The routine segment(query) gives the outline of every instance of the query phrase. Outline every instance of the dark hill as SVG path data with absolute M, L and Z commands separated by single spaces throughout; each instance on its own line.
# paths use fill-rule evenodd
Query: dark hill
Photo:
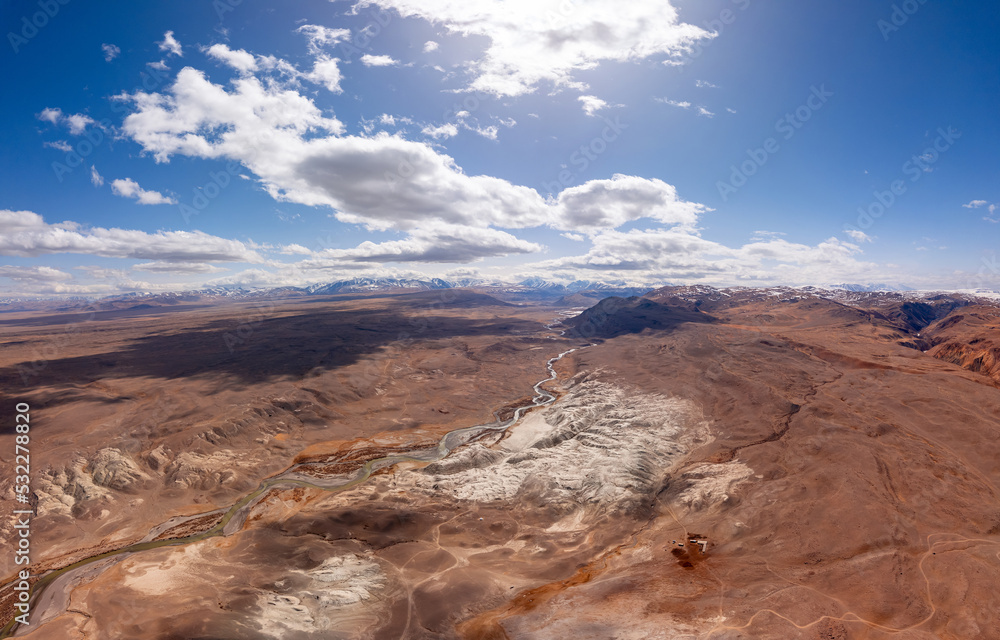
M 409 293 L 396 294 L 391 297 L 395 302 L 415 306 L 428 306 L 434 308 L 472 308 L 486 306 L 512 307 L 517 305 L 502 301 L 492 296 L 470 290 L 456 289 L 442 289 L 440 290 L 420 291 Z
M 696 306 L 684 307 L 674 307 L 641 297 L 620 298 L 610 296 L 577 316 L 563 322 L 570 327 L 568 335 L 585 338 L 609 338 L 625 334 L 639 333 L 646 329 L 657 330 L 670 330 L 686 322 L 701 323 L 715 322 L 715 318 L 698 310 Z

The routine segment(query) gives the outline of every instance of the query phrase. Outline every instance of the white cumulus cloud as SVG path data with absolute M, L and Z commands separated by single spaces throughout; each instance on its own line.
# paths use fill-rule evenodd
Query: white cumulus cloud
M 518 238 L 507 232 L 486 228 L 472 228 L 460 225 L 434 224 L 411 232 L 406 239 L 376 243 L 367 241 L 352 249 L 324 251 L 305 261 L 296 264 L 302 268 L 341 266 L 347 262 L 372 262 L 377 263 L 400 262 L 465 263 L 487 257 L 536 252 L 543 250 L 543 246 Z
M 703 238 L 697 230 L 700 219 L 710 208 L 681 198 L 675 187 L 661 180 L 625 175 L 587 181 L 545 198 L 534 189 L 491 176 L 467 174 L 456 161 L 430 144 L 382 132 L 366 136 L 346 135 L 342 123 L 321 111 L 290 84 L 263 82 L 252 74 L 235 78 L 226 86 L 216 85 L 194 68 L 185 68 L 163 93 L 130 95 L 137 110 L 125 119 L 122 131 L 162 163 L 176 155 L 234 160 L 243 164 L 276 200 L 330 208 L 335 219 L 369 229 L 401 232 L 401 239 L 363 243 L 353 248 L 317 251 L 293 265 L 273 266 L 280 272 L 266 276 L 258 272 L 246 276 L 285 281 L 348 271 L 366 264 L 415 262 L 432 263 L 467 262 L 495 256 L 536 253 L 544 247 L 514 235 L 518 229 L 547 227 L 565 233 L 571 240 L 591 240 L 587 253 L 535 264 L 538 268 L 582 275 L 602 269 L 602 277 L 672 280 L 716 278 L 756 283 L 810 279 L 814 282 L 872 272 L 874 266 L 860 261 L 860 246 L 832 238 L 814 245 L 792 243 L 775 236 L 760 236 L 735 249 Z M 644 220 L 658 228 L 618 231 L 619 227 Z M 399 117 L 380 116 L 382 124 L 400 123 Z M 424 134 L 453 132 L 428 126 Z
M 578 97 L 578 99 L 582 104 L 583 109 L 586 115 L 591 116 L 596 116 L 598 111 L 602 110 L 608 106 L 607 102 L 594 96 L 588 95 L 583 95 Z
M 166 52 L 170 55 L 183 56 L 182 48 L 178 41 L 175 39 L 173 31 L 166 31 L 163 40 L 157 43 L 160 51 Z
M 71 253 L 114 258 L 126 258 L 176 262 L 264 262 L 256 248 L 235 240 L 230 240 L 195 231 L 161 231 L 154 233 L 116 228 L 84 227 L 74 222 L 46 223 L 40 215 L 30 211 L 0 210 L 0 255 L 31 257 L 50 254 Z
M 863 231 L 855 229 L 849 229 L 844 232 L 855 242 L 864 243 L 869 243 L 873 241 L 871 237 Z
M 68 128 L 71 135 L 81 135 L 89 125 L 95 124 L 95 121 L 89 116 L 82 114 L 64 114 L 60 108 L 46 108 L 37 114 L 37 118 L 42 121 L 48 122 L 54 125 L 62 125 Z
M 114 59 L 119 55 L 121 51 L 119 47 L 113 44 L 105 43 L 101 45 L 102 52 L 104 53 L 104 58 L 106 62 L 110 62 Z
M 1000 222 L 1000 215 L 997 214 L 998 208 L 997 204 L 990 204 L 988 208 L 988 214 L 982 218 L 988 222 L 995 223 Z
M 779 283 L 812 284 L 869 276 L 878 269 L 878 265 L 858 260 L 861 251 L 858 246 L 831 238 L 814 245 L 794 243 L 778 238 L 754 240 L 739 247 L 733 248 L 703 238 L 695 231 L 681 227 L 623 231 L 604 231 L 591 238 L 592 248 L 585 254 L 554 259 L 526 266 L 544 272 L 560 272 L 576 278 L 587 279 L 587 273 L 601 272 L 601 277 L 651 282 L 675 281 L 729 283 L 736 282 L 760 286 Z
M 478 3 L 449 0 L 359 0 L 354 9 L 377 6 L 405 17 L 418 17 L 460 35 L 485 37 L 490 42 L 481 60 L 473 61 L 473 79 L 469 88 L 504 96 L 513 96 L 533 92 L 542 81 L 556 86 L 582 88 L 583 84 L 574 77 L 577 72 L 595 68 L 603 62 L 633 62 L 656 56 L 677 57 L 690 50 L 693 42 L 714 36 L 701 28 L 681 22 L 676 8 L 666 0 L 636 0 L 628 2 L 567 2 L 563 0 L 518 0 Z
M 116 195 L 137 200 L 139 204 L 147 205 L 168 204 L 177 204 L 176 200 L 170 197 L 165 196 L 157 191 L 149 191 L 141 188 L 137 182 L 129 178 L 113 180 L 111 184 L 112 192 Z
M 254 55 L 244 50 L 236 50 L 230 49 L 226 44 L 215 44 L 208 48 L 205 52 L 208 56 L 225 64 L 242 73 L 249 73 L 257 69 L 257 63 Z
M 445 139 L 456 136 L 458 133 L 458 127 L 452 123 L 447 123 L 436 127 L 428 126 L 423 127 L 422 133 L 436 139 Z
M 233 79 L 227 87 L 211 83 L 200 71 L 185 67 L 164 93 L 132 95 L 137 110 L 125 119 L 122 131 L 162 163 L 176 155 L 237 160 L 246 166 L 276 200 L 330 208 L 338 220 L 376 230 L 395 230 L 410 234 L 405 239 L 380 246 L 369 245 L 338 256 L 340 260 L 350 260 L 431 255 L 432 234 L 443 234 L 438 245 L 468 259 L 500 252 L 519 253 L 535 247 L 504 231 L 502 236 L 494 231 L 546 226 L 564 231 L 595 233 L 643 218 L 670 224 L 692 226 L 706 207 L 680 199 L 674 187 L 662 181 L 622 175 L 588 182 L 565 190 L 553 199 L 546 199 L 534 189 L 487 175 L 468 175 L 455 161 L 429 144 L 382 132 L 369 136 L 343 135 L 343 124 L 318 110 L 312 101 L 278 82 L 264 84 L 253 75 Z M 462 125 L 494 138 L 498 127 L 474 127 L 464 124 L 426 128 L 425 135 L 450 136 Z M 471 230 L 461 245 L 448 239 L 459 225 Z M 384 114 L 382 123 L 398 123 L 401 119 Z M 471 241 L 481 244 L 479 251 L 468 246 Z M 434 255 L 443 259 L 444 253 L 436 249 Z
M 376 55 L 366 54 L 361 57 L 361 61 L 365 66 L 374 67 L 394 66 L 398 64 L 398 61 L 387 55 Z
M 227 269 L 203 262 L 176 262 L 154 261 L 156 262 L 141 263 L 133 265 L 132 269 L 142 271 L 153 273 L 188 274 L 204 274 L 224 272 Z
M 315 60 L 313 70 L 306 74 L 307 79 L 313 82 L 324 86 L 333 93 L 342 93 L 342 89 L 340 83 L 342 76 L 339 66 L 340 59 L 320 56 Z
M 656 101 L 672 106 L 684 109 L 689 109 L 692 105 L 692 103 L 685 101 L 679 101 L 670 99 L 662 98 L 656 98 Z
M 313 54 L 321 54 L 326 48 L 350 39 L 351 33 L 348 29 L 334 29 L 316 25 L 307 24 L 300 27 L 295 31 L 304 35 L 307 39 L 309 52 Z
M 0 277 L 11 279 L 18 282 L 29 283 L 39 283 L 62 282 L 73 279 L 72 275 L 66 272 L 53 268 L 45 266 L 35 267 L 30 267 L 10 266 L 0 265 Z

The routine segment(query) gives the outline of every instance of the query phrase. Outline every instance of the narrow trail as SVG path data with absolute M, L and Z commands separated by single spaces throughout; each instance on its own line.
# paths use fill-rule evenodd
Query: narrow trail
M 611 561 L 625 552 L 638 546 L 641 536 L 663 516 L 655 508 L 665 487 L 652 496 L 649 506 L 652 511 L 639 526 L 632 530 L 624 541 L 610 545 L 602 550 L 591 561 L 577 567 L 573 574 L 566 578 L 545 583 L 518 592 L 512 600 L 493 609 L 483 611 L 461 622 L 458 626 L 461 637 L 487 640 L 510 640 L 501 623 L 503 619 L 516 615 L 520 612 L 529 611 L 539 606 L 574 587 L 599 581 L 601 574 L 608 570 Z M 678 518 L 667 503 L 661 504 L 684 533 L 682 537 L 686 539 L 690 531 Z
M 989 545 L 1000 547 L 1000 539 L 969 538 L 953 533 L 934 533 L 926 537 L 927 549 L 921 556 L 917 566 L 925 585 L 925 598 L 930 611 L 926 616 L 905 627 L 892 627 L 868 620 L 850 610 L 847 604 L 840 599 L 814 588 L 800 584 L 777 573 L 763 560 L 768 571 L 787 584 L 779 590 L 796 587 L 806 589 L 836 603 L 844 612 L 837 616 L 825 615 L 801 624 L 785 614 L 770 608 L 762 608 L 753 613 L 745 623 L 740 625 L 727 625 L 719 623 L 699 636 L 700 640 L 708 640 L 718 633 L 724 631 L 739 631 L 748 629 L 763 615 L 769 614 L 801 630 L 809 629 L 827 620 L 860 624 L 890 634 L 897 634 L 916 629 L 930 622 L 937 613 L 932 591 L 932 583 L 924 568 L 925 562 L 935 554 L 944 551 L 968 552 L 968 549 L 947 549 L 948 545 L 964 544 L 971 545 Z M 782 417 L 782 426 L 771 434 L 755 441 L 735 446 L 718 454 L 712 463 L 725 463 L 733 461 L 739 452 L 747 448 L 778 441 L 788 432 L 793 419 L 818 393 L 821 389 L 835 383 L 844 377 L 845 372 L 806 349 L 794 347 L 800 352 L 829 366 L 835 375 L 832 379 L 814 385 L 804 396 L 800 404 L 794 402 L 792 409 Z M 708 573 L 719 583 L 719 621 L 725 619 L 725 600 L 726 582 L 707 566 Z M 929 446 L 935 446 L 957 458 L 959 457 L 945 444 L 926 437 L 921 438 L 909 432 L 904 432 L 908 437 L 917 439 Z M 971 467 L 971 475 L 996 492 L 998 487 L 978 469 Z M 668 506 L 667 510 L 675 523 L 686 531 L 687 527 Z M 935 536 L 951 536 L 948 540 L 931 541 Z M 1000 549 L 995 556 L 1000 561 Z
M 527 411 L 556 401 L 556 395 L 543 388 L 543 384 L 559 379 L 554 365 L 568 355 L 584 347 L 567 350 L 548 360 L 546 366 L 549 376 L 533 385 L 534 396 L 531 404 L 516 408 L 511 418 L 493 423 L 461 428 L 446 433 L 440 440 L 436 448 L 390 455 L 365 462 L 350 480 L 333 484 L 321 484 L 290 476 L 311 463 L 300 463 L 290 467 L 277 476 L 263 480 L 256 490 L 244 496 L 227 509 L 220 521 L 208 530 L 179 538 L 141 542 L 100 553 L 46 573 L 36 580 L 31 589 L 32 620 L 51 612 L 44 609 L 36 611 L 33 606 L 39 602 L 45 591 L 54 581 L 74 571 L 105 559 L 133 554 L 157 548 L 188 545 L 214 537 L 231 535 L 241 530 L 243 521 L 257 501 L 273 489 L 282 489 L 299 487 L 332 492 L 345 491 L 366 482 L 374 472 L 405 462 L 436 462 L 447 456 L 455 449 L 474 440 L 486 432 L 504 431 L 518 422 Z M 19 626 L 13 618 L 0 631 L 0 640 L 14 636 Z M 10 588 L 13 582 L 0 586 L 0 591 Z M 209 513 L 221 511 L 217 509 Z
M 891 627 L 868 620 L 849 610 L 838 616 L 825 615 L 803 624 L 799 624 L 786 615 L 769 608 L 763 608 L 752 614 L 746 623 L 738 626 L 717 624 L 703 636 L 706 640 L 717 632 L 729 630 L 744 630 L 752 626 L 758 617 L 764 614 L 770 614 L 801 630 L 808 629 L 826 620 L 832 621 L 862 624 L 870 628 L 892 634 L 896 634 L 917 629 L 933 619 L 937 612 L 937 607 L 933 599 L 931 581 L 923 567 L 925 561 L 931 556 L 942 550 L 941 545 L 958 544 L 986 544 L 1000 547 L 1000 541 L 976 538 L 969 538 L 951 533 L 935 533 L 927 536 L 925 540 L 927 548 L 917 565 L 925 584 L 927 603 L 931 610 L 929 614 L 922 619 L 906 627 Z M 843 602 L 836 598 L 815 589 L 801 585 L 781 576 L 768 567 L 767 569 L 783 580 L 797 586 L 808 589 L 843 606 Z M 937 536 L 952 536 L 956 538 L 931 543 L 931 538 Z M 950 549 L 954 551 L 966 551 L 963 549 Z M 996 556 L 1000 560 L 1000 551 Z M 720 616 L 722 607 L 720 602 Z

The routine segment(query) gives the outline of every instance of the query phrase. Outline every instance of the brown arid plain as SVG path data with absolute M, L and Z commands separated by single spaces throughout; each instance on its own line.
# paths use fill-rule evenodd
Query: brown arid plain
M 30 624 L 16 628 L 18 638 L 183 640 L 304 639 L 826 639 L 1000 639 L 1000 308 L 988 300 L 955 294 L 859 293 L 813 289 L 724 289 L 670 286 L 633 299 L 584 295 L 531 302 L 503 291 L 468 290 L 220 301 L 200 298 L 0 314 L 0 382 L 6 441 L 14 441 L 8 418 L 17 402 L 30 403 L 32 415 L 32 567 L 35 590 Z M 1 555 L 3 624 L 13 617 L 14 555 Z M 13 505 L 12 445 L 0 449 L 5 509 Z M 12 517 L 2 513 L 2 540 L 13 540 Z

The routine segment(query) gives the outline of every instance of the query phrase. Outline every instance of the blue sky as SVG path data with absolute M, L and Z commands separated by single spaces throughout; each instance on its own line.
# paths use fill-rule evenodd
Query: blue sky
M 398 0 L 264 2 L 259 0 L 152 3 L 35 0 L 0 4 L 5 41 L 0 48 L 5 90 L 0 168 L 0 295 L 107 295 L 121 292 L 187 289 L 214 284 L 257 286 L 301 285 L 359 276 L 585 279 L 643 284 L 686 283 L 758 285 L 892 282 L 923 288 L 1000 288 L 996 246 L 1000 208 L 997 108 L 1000 95 L 1000 15 L 990 3 L 848 1 L 831 3 L 731 0 L 615 3 L 560 0 L 473 2 Z

